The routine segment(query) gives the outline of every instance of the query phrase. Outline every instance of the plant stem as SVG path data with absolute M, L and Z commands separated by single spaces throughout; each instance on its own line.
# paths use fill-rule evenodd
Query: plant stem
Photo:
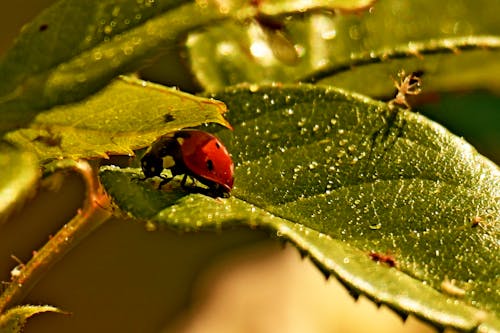
M 53 165 L 54 171 L 65 170 L 72 170 L 80 173 L 84 181 L 86 188 L 86 194 L 84 204 L 75 217 L 61 228 L 40 250 L 34 252 L 32 257 L 27 264 L 23 265 L 19 273 L 13 277 L 11 282 L 0 297 L 0 313 L 3 313 L 6 309 L 19 303 L 53 265 L 62 258 L 76 245 L 99 226 L 109 219 L 112 214 L 110 207 L 110 202 L 109 198 L 102 187 L 97 177 L 97 174 L 86 161 L 60 160 Z

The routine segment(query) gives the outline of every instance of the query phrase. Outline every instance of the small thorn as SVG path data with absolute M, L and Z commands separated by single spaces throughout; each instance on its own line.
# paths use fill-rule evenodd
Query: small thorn
M 404 323 L 405 321 L 406 323 L 407 318 L 408 320 L 409 313 L 399 310 L 394 310 L 400 317 Z
M 318 266 L 318 268 L 323 275 L 326 281 L 327 280 L 330 278 L 331 275 L 331 272 L 329 270 L 324 267 Z
M 353 290 L 348 289 L 349 294 L 353 297 L 353 299 L 357 302 L 360 296 L 360 294 Z
M 360 293 L 359 293 L 346 283 L 340 279 L 338 280 L 347 291 L 349 294 L 349 295 L 353 297 L 354 301 L 356 301 L 359 299 L 360 295 Z
M 326 267 L 320 262 L 313 257 L 310 257 L 311 261 L 319 270 L 323 275 L 326 280 L 328 280 L 332 273 L 331 270 Z

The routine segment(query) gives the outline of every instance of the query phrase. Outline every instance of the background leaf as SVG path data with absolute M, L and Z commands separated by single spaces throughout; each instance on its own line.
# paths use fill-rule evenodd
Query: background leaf
M 353 0 L 355 1 L 347 0 L 315 0 L 303 2 L 290 0 L 258 1 L 254 1 L 257 5 L 260 14 L 273 16 L 274 15 L 279 15 L 285 12 L 295 11 L 299 12 L 308 10 L 324 8 L 327 9 L 334 9 L 344 11 L 352 11 L 357 12 L 365 9 L 374 3 L 376 1 L 370 0 Z
M 384 104 L 334 89 L 302 85 L 298 87 L 261 88 L 257 90 L 241 88 L 216 95 L 230 108 L 229 118 L 234 126 L 234 132 L 225 131 L 218 133 L 232 153 L 236 165 L 235 186 L 231 200 L 216 200 L 198 195 L 189 195 L 173 184 L 156 194 L 152 185 L 135 181 L 117 181 L 119 170 L 104 169 L 101 173 L 102 181 L 119 206 L 131 213 L 135 201 L 130 193 L 140 193 L 144 198 L 164 196 L 154 208 L 162 207 L 154 217 L 140 216 L 159 225 L 187 230 L 210 229 L 239 224 L 267 228 L 295 242 L 311 256 L 322 270 L 336 275 L 351 288 L 404 313 L 413 313 L 440 326 L 451 326 L 463 330 L 476 329 L 481 322 L 498 327 L 496 316 L 500 298 L 494 277 L 500 274 L 497 264 L 500 172 L 495 165 L 475 152 L 472 147 L 440 126 L 417 114 L 397 109 L 391 110 Z M 349 269 L 349 279 L 339 272 L 344 247 L 336 248 L 339 240 L 357 249 L 356 262 L 368 262 L 370 251 L 394 257 L 397 269 L 437 290 L 444 290 L 441 298 L 434 303 L 435 293 L 422 290 L 409 296 L 395 269 L 383 282 L 400 287 L 390 291 L 379 288 L 368 288 L 364 283 L 373 284 L 372 269 L 377 264 L 367 265 L 365 270 Z M 463 299 L 465 303 L 490 313 L 489 315 L 464 307 L 465 313 L 444 305 L 451 304 L 445 291 L 447 279 L 452 279 L 464 292 Z M 292 229 L 301 231 L 300 242 L 288 236 Z M 323 237 L 334 239 L 330 245 L 322 245 Z M 183 193 L 184 197 L 176 198 L 172 193 Z M 286 222 L 265 222 L 277 218 Z
M 147 146 L 161 135 L 181 128 L 196 126 L 209 122 L 215 122 L 225 126 L 230 126 L 221 115 L 227 110 L 223 103 L 210 99 L 198 97 L 156 84 L 128 77 L 121 77 L 100 92 L 81 102 L 57 107 L 39 114 L 30 125 L 30 127 L 8 133 L 5 138 L 13 143 L 35 152 L 41 160 L 57 158 L 81 158 L 106 157 L 110 154 L 118 154 L 133 155 L 133 150 Z
M 451 38 L 436 40 L 431 40 L 420 43 L 416 42 L 396 47 L 390 50 L 384 50 L 367 54 L 360 54 L 346 65 L 328 67 L 317 72 L 308 77 L 303 78 L 304 81 L 336 86 L 355 91 L 370 96 L 382 98 L 389 96 L 395 91 L 394 80 L 398 80 L 398 73 L 403 70 L 408 74 L 414 72 L 422 75 L 424 92 L 434 92 L 457 91 L 467 89 L 477 89 L 494 90 L 498 89 L 497 76 L 500 71 L 500 67 L 497 60 L 500 55 L 500 38 L 489 36 L 480 37 Z M 362 79 L 369 77 L 368 81 Z
M 237 0 L 221 3 L 217 1 L 191 1 L 171 0 L 149 1 L 123 0 L 90 1 L 62 0 L 46 10 L 24 28 L 13 47 L 8 51 L 0 62 L 0 77 L 4 78 L 0 84 L 0 112 L 6 121 L 1 123 L 0 132 L 28 123 L 38 110 L 49 108 L 55 105 L 77 101 L 102 88 L 117 75 L 135 70 L 144 65 L 144 61 L 158 55 L 164 49 L 175 49 L 184 36 L 190 31 L 214 24 L 222 20 L 239 20 L 251 19 L 259 13 L 251 1 Z M 288 0 L 273 8 L 277 9 L 273 14 L 286 14 L 318 7 L 329 8 L 328 3 L 333 1 L 316 1 L 311 5 L 299 5 L 303 2 Z M 352 2 L 354 6 L 367 1 Z M 290 10 L 289 4 L 298 3 Z
M 438 88 L 448 90 L 473 86 L 498 88 L 497 78 L 500 71 L 498 67 L 498 38 L 500 32 L 495 13 L 500 9 L 498 2 L 489 0 L 475 2 L 465 1 L 442 1 L 438 4 L 431 0 L 401 2 L 396 0 L 387 0 L 373 4 L 370 10 L 357 15 L 332 15 L 321 13 L 311 13 L 301 20 L 296 18 L 284 21 L 280 32 L 288 39 L 286 43 L 275 37 L 276 33 L 264 24 L 253 23 L 242 27 L 227 21 L 225 26 L 214 26 L 204 31 L 191 33 L 187 45 L 194 72 L 201 85 L 207 90 L 217 90 L 229 85 L 244 82 L 258 83 L 307 81 L 323 79 L 330 84 L 376 97 L 391 95 L 394 90 L 391 79 L 403 68 L 408 73 L 415 70 L 423 70 L 425 74 L 425 90 L 430 91 Z M 296 52 L 295 62 L 283 61 L 279 55 L 285 52 Z
M 34 195 L 37 187 L 36 185 L 40 175 L 36 156 L 26 151 L 20 151 L 4 144 L 0 146 L 0 170 L 2 170 L 2 177 L 0 177 L 0 223 L 4 222 L 14 210 L 19 208 L 29 198 Z

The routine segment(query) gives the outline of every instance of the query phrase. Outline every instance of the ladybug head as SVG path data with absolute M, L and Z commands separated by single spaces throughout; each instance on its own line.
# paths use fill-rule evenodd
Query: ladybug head
M 163 160 L 154 154 L 148 152 L 142 157 L 141 162 L 141 167 L 144 174 L 145 178 L 150 178 L 156 176 L 160 176 L 161 173 L 163 169 Z

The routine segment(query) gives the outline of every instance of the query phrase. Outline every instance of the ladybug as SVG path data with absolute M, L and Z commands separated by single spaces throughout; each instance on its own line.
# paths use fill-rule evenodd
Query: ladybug
M 216 196 L 228 196 L 233 186 L 234 178 L 234 166 L 231 158 L 227 150 L 218 138 L 211 134 L 200 130 L 188 129 L 183 129 L 170 134 L 164 135 L 154 142 L 141 159 L 141 167 L 146 179 L 156 176 L 163 178 L 160 187 L 172 180 L 177 175 L 185 174 L 180 184 L 184 188 L 188 176 L 193 178 L 208 186 L 210 193 Z M 164 169 L 168 169 L 172 172 L 172 177 L 168 178 L 160 174 Z

